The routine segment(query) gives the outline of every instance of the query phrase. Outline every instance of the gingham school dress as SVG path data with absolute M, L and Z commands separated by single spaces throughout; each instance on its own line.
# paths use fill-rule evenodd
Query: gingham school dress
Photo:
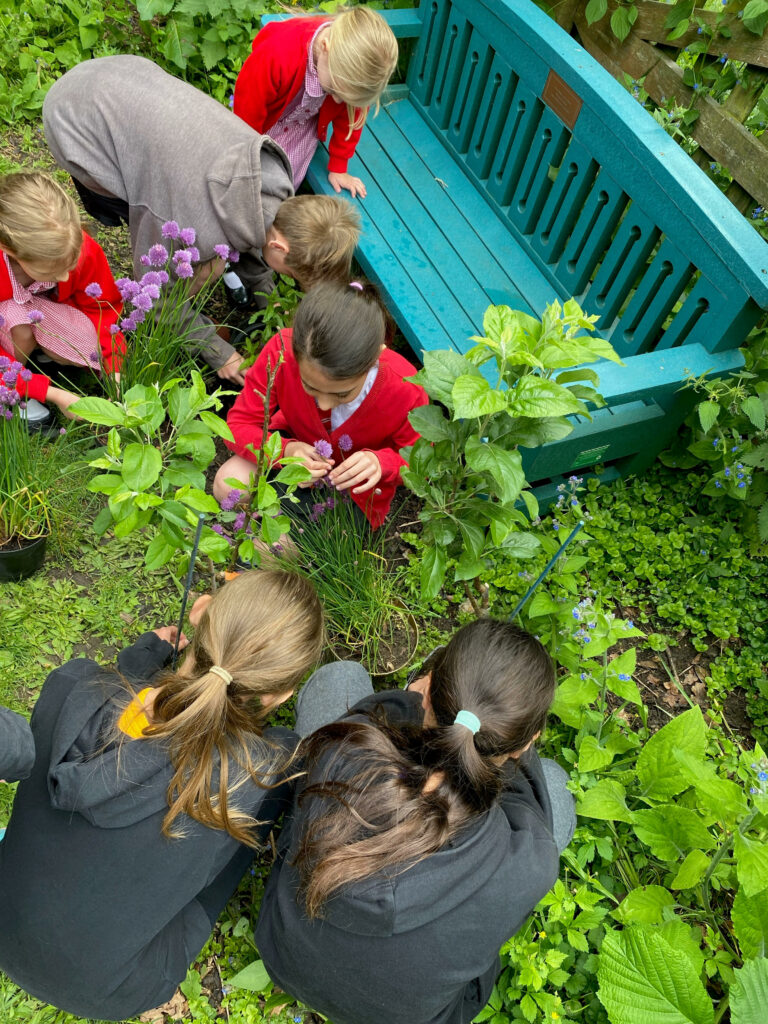
M 10 329 L 20 325 L 30 325 L 37 344 L 44 351 L 73 365 L 93 368 L 100 366 L 100 348 L 98 336 L 94 325 L 84 313 L 67 303 L 60 303 L 44 295 L 56 287 L 56 282 L 34 282 L 28 286 L 21 285 L 15 277 L 7 254 L 2 253 L 13 289 L 12 298 L 0 301 L 0 315 L 4 321 L 0 327 L 0 345 L 8 352 L 14 352 Z M 42 321 L 32 324 L 29 313 L 34 311 L 42 312 Z

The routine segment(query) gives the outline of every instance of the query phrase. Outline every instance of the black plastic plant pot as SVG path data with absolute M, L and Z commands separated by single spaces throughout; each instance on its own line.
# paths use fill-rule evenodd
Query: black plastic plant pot
M 44 562 L 47 538 L 43 536 L 27 543 L 19 548 L 0 550 L 0 582 L 17 582 L 30 576 L 38 570 Z

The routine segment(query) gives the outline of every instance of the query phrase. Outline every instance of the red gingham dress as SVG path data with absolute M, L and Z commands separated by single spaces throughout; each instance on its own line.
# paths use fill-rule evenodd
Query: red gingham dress
M 44 351 L 73 365 L 89 367 L 96 370 L 100 365 L 100 346 L 96 330 L 87 316 L 79 310 L 66 303 L 59 303 L 43 294 L 55 287 L 55 282 L 34 282 L 26 287 L 20 284 L 14 275 L 7 255 L 3 253 L 13 290 L 12 298 L 0 301 L 0 315 L 5 320 L 0 329 L 0 346 L 9 352 L 14 352 L 10 329 L 19 325 L 31 325 L 38 346 Z M 38 323 L 31 323 L 29 313 L 35 310 L 43 314 L 43 319 Z

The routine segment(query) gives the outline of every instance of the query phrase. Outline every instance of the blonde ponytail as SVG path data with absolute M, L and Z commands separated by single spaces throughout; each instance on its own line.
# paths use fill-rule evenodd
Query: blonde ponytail
M 372 9 L 362 6 L 343 10 L 333 18 L 329 31 L 328 68 L 333 93 L 346 103 L 351 132 L 365 125 L 369 106 L 377 113 L 381 96 L 396 67 L 398 58 L 398 44 L 393 32 L 383 17 Z
M 36 267 L 72 270 L 76 264 L 82 247 L 83 234 L 77 207 L 74 200 L 49 176 L 40 172 L 19 172 L 0 177 L 0 247 L 22 261 Z

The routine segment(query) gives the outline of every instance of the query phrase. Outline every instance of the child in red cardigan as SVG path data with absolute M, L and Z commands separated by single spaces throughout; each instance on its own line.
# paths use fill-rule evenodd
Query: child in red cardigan
M 117 373 L 125 344 L 116 324 L 123 304 L 104 253 L 98 243 L 82 230 L 76 204 L 51 177 L 37 172 L 23 172 L 0 177 L 0 355 L 23 365 L 37 346 L 54 362 Z M 44 374 L 15 373 L 7 382 L 0 371 L 0 382 L 13 386 L 28 399 L 52 402 L 64 412 L 80 396 L 53 386 Z
M 267 374 L 277 368 L 269 403 L 269 428 L 281 434 L 283 456 L 301 458 L 316 482 L 326 477 L 340 491 L 347 491 L 374 528 L 380 526 L 389 510 L 405 462 L 398 452 L 419 439 L 408 418 L 411 410 L 429 402 L 424 389 L 403 379 L 417 372 L 410 363 L 385 345 L 391 332 L 389 317 L 373 285 L 354 282 L 350 285 L 318 284 L 304 297 L 296 312 L 293 329 L 285 329 L 268 342 L 253 366 L 247 371 L 243 390 L 226 419 L 235 439 L 227 446 L 237 453 L 218 469 L 212 493 L 222 503 L 233 486 L 225 481 L 236 478 L 248 489 L 262 440 Z
M 233 111 L 257 131 L 273 138 L 287 154 L 293 168 L 295 188 L 303 179 L 319 139 L 325 141 L 329 124 L 334 128 L 329 144 L 328 178 L 337 193 L 347 188 L 353 197 L 367 195 L 363 181 L 347 173 L 347 163 L 353 155 L 370 106 L 378 107 L 379 98 L 397 64 L 398 48 L 394 34 L 380 14 L 363 5 L 344 11 L 335 17 L 292 18 L 267 24 L 255 37 L 251 51 L 236 81 Z

